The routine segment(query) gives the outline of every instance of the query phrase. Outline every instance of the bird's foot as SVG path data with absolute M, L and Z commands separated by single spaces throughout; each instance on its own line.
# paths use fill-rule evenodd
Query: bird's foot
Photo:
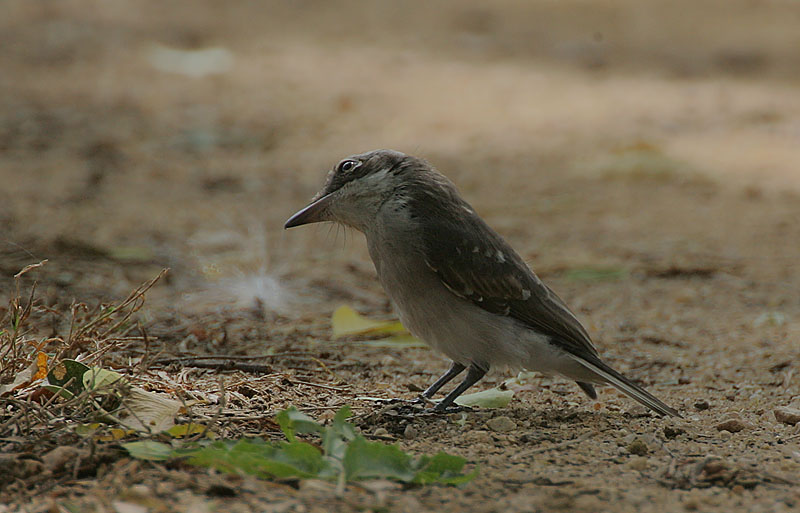
M 458 413 L 465 412 L 471 412 L 475 411 L 472 407 L 459 405 L 453 403 L 444 405 L 440 403 L 435 406 L 426 410 L 427 413 L 446 414 Z
M 411 404 L 416 405 L 433 405 L 436 403 L 429 398 L 424 396 L 425 395 L 420 395 L 415 398 L 415 399 L 411 401 Z
M 381 416 L 385 414 L 404 417 L 410 417 L 418 415 L 425 412 L 425 406 L 431 402 L 421 396 L 414 399 L 405 399 L 401 398 L 385 399 L 378 402 L 381 406 L 373 415 Z

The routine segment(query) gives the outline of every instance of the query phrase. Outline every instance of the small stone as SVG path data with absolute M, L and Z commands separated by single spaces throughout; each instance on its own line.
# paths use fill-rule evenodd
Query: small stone
M 321 492 L 327 494 L 331 494 L 335 492 L 336 486 L 335 484 L 328 481 L 324 481 L 319 479 L 304 479 L 299 482 L 298 487 L 301 492 Z
M 404 431 L 404 438 L 407 439 L 414 439 L 418 436 L 418 432 L 416 428 L 411 424 L 407 425 Z
M 645 442 L 640 439 L 641 438 L 637 438 L 627 445 L 626 450 L 630 454 L 639 456 L 643 456 L 647 454 L 649 450 Z
M 664 436 L 668 439 L 673 439 L 680 435 L 685 433 L 686 431 L 682 428 L 676 426 L 672 426 L 666 425 L 663 429 Z
M 151 487 L 143 484 L 135 484 L 130 487 L 129 492 L 132 495 L 140 497 L 149 497 L 153 495 L 153 491 Z
M 643 457 L 637 457 L 631 461 L 628 465 L 631 469 L 639 471 L 643 471 L 649 468 L 649 463 L 647 458 Z
M 89 457 L 89 450 L 81 449 L 71 446 L 59 446 L 43 455 L 42 460 L 46 467 L 55 472 L 62 470 L 71 464 L 74 464 L 76 459 L 83 459 Z
M 491 419 L 486 423 L 487 427 L 491 430 L 497 432 L 504 432 L 502 433 L 513 431 L 517 426 L 513 420 L 506 416 L 499 416 Z
M 779 407 L 774 410 L 775 419 L 779 422 L 790 425 L 794 426 L 800 423 L 800 409 L 793 408 L 789 407 Z
M 648 410 L 643 406 L 639 404 L 633 404 L 627 408 L 626 413 L 633 417 L 637 417 L 644 416 L 648 414 Z
M 752 425 L 737 418 L 731 418 L 717 424 L 715 427 L 718 431 L 727 431 L 731 433 L 736 433 L 746 429 L 749 429 L 753 427 Z
M 716 457 L 710 457 L 703 463 L 702 470 L 707 476 L 712 476 L 721 474 L 728 470 L 729 466 L 726 461 Z
M 375 429 L 373 433 L 374 436 L 378 436 L 381 437 L 385 436 L 389 436 L 389 433 L 387 429 L 383 427 L 378 427 L 380 428 Z
M 707 410 L 710 408 L 710 403 L 706 400 L 701 400 L 696 402 L 695 401 L 694 407 L 698 410 L 702 411 Z

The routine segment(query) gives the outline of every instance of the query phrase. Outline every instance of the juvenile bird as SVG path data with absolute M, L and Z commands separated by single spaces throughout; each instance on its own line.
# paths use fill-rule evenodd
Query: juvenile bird
M 421 394 L 425 400 L 466 369 L 466 378 L 434 407 L 438 411 L 447 411 L 458 396 L 482 378 L 492 366 L 520 367 L 548 374 L 557 373 L 576 381 L 579 387 L 592 399 L 597 397 L 593 384 L 609 384 L 661 415 L 680 416 L 678 412 L 603 362 L 584 327 L 558 296 L 539 279 L 510 245 L 481 219 L 458 192 L 454 184 L 424 160 L 395 151 L 382 149 L 347 157 L 330 170 L 325 184 L 310 204 L 289 218 L 284 228 L 325 221 L 341 223 L 363 232 L 380 282 L 393 303 L 403 324 L 410 332 L 453 360 L 450 369 Z

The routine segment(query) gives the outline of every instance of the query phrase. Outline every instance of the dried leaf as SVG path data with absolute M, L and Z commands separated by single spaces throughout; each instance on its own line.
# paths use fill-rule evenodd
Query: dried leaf
M 173 448 L 167 444 L 150 440 L 143 440 L 121 444 L 124 449 L 126 449 L 131 456 L 138 459 L 159 461 L 163 461 L 175 457 Z
M 33 376 L 33 380 L 43 379 L 47 377 L 48 369 L 47 365 L 48 357 L 46 353 L 40 351 L 37 355 L 36 365 L 37 367 L 37 373 Z
M 456 404 L 463 406 L 476 406 L 484 408 L 501 408 L 507 406 L 514 394 L 514 390 L 501 390 L 498 388 L 494 388 L 483 391 L 464 395 L 459 397 L 455 400 Z
M 179 438 L 204 433 L 207 438 L 215 438 L 215 435 L 210 431 L 208 431 L 206 426 L 194 423 L 188 423 L 186 424 L 181 424 L 175 425 L 165 431 L 165 432 L 175 438 Z
M 38 366 L 36 361 L 25 369 L 19 372 L 11 383 L 3 385 L 0 385 L 0 396 L 7 394 L 19 388 L 23 388 L 32 382 L 38 371 Z
M 399 321 L 381 321 L 370 319 L 361 315 L 349 306 L 344 305 L 335 310 L 332 317 L 333 338 L 338 338 L 350 335 L 410 335 Z
M 121 405 L 115 413 L 115 419 L 125 428 L 148 433 L 157 433 L 168 430 L 174 426 L 174 418 L 182 408 L 182 403 L 164 396 L 164 395 L 146 391 L 133 386 L 124 398 Z

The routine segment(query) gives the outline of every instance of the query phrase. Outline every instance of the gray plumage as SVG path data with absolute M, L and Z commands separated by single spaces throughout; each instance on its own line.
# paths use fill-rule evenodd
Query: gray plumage
M 414 334 L 453 360 L 451 368 L 422 395 L 429 399 L 443 385 L 464 370 L 469 369 L 465 381 L 436 406 L 445 411 L 457 396 L 476 382 L 493 366 L 521 367 L 546 373 L 557 373 L 575 380 L 588 396 L 597 398 L 592 383 L 608 383 L 660 414 L 679 416 L 678 412 L 604 363 L 583 326 L 559 297 L 541 281 L 506 241 L 483 221 L 460 195 L 454 185 L 424 160 L 391 150 L 377 150 L 343 159 L 329 174 L 325 185 L 310 205 L 287 220 L 286 228 L 314 222 L 332 221 L 351 226 L 363 232 L 380 281 L 395 306 L 404 325 Z

